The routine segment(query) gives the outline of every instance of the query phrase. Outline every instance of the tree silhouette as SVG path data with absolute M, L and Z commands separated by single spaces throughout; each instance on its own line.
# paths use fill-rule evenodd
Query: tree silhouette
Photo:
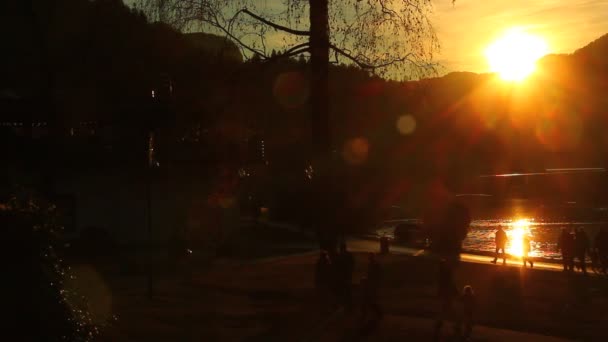
M 222 33 L 236 42 L 246 55 L 258 55 L 264 59 L 271 60 L 296 56 L 305 52 L 310 54 L 311 69 L 310 104 L 317 188 L 324 191 L 332 182 L 332 172 L 329 167 L 331 144 L 329 123 L 328 68 L 331 50 L 335 64 L 345 60 L 362 68 L 377 71 L 425 74 L 434 70 L 434 65 L 429 63 L 439 46 L 438 41 L 428 17 L 431 9 L 431 0 L 395 0 L 363 1 L 355 0 L 339 1 L 319 0 L 315 1 L 299 0 L 284 0 L 280 12 L 266 4 L 261 6 L 250 0 L 227 1 L 223 0 L 142 0 L 138 3 L 153 19 L 168 22 L 182 29 L 200 28 Z M 282 39 L 286 46 L 284 53 L 277 55 L 267 53 L 268 37 L 272 30 L 286 34 Z M 326 208 L 321 208 L 320 212 L 326 212 Z

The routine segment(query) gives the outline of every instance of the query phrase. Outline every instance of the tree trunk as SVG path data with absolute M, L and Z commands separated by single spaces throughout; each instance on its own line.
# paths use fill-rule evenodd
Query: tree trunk
M 328 75 L 329 53 L 328 0 L 310 0 L 310 30 L 311 62 L 312 74 L 310 98 L 311 102 L 313 143 L 315 158 L 324 159 L 328 156 L 330 148 L 330 138 L 328 114 L 329 110 L 328 105 Z
M 310 31 L 311 65 L 310 101 L 313 151 L 313 165 L 315 172 L 312 201 L 314 201 L 314 222 L 319 234 L 319 241 L 322 248 L 334 251 L 336 246 L 336 231 L 334 222 L 333 201 L 331 200 L 333 192 L 332 188 L 331 145 L 329 118 L 328 83 L 329 43 L 328 0 L 310 0 Z

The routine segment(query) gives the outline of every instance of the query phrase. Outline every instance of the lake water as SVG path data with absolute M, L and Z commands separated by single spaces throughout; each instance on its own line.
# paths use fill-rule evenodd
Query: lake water
M 524 234 L 530 236 L 532 249 L 529 256 L 552 260 L 561 260 L 561 256 L 557 248 L 557 241 L 562 228 L 570 229 L 581 228 L 586 232 L 592 242 L 599 229 L 602 224 L 601 222 L 564 222 L 538 221 L 533 219 L 517 220 L 495 219 L 497 220 L 474 220 L 471 224 L 469 232 L 463 244 L 463 248 L 465 251 L 482 253 L 493 252 L 495 247 L 494 240 L 495 232 L 498 226 L 502 225 L 507 233 L 509 240 L 507 244 L 507 253 L 514 255 L 521 255 L 521 238 Z M 388 221 L 384 223 L 377 228 L 375 233 L 379 236 L 385 235 L 391 238 L 394 238 L 394 230 L 396 225 L 402 222 L 420 222 L 413 219 L 411 220 L 402 220 Z

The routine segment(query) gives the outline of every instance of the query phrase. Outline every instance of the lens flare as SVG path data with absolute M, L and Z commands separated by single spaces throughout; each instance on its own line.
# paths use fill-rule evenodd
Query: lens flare
M 364 163 L 368 158 L 369 151 L 370 147 L 369 143 L 367 139 L 362 137 L 359 137 L 346 141 L 343 147 L 342 155 L 345 161 L 350 164 L 355 165 L 359 165 Z
M 409 135 L 413 133 L 415 131 L 416 127 L 416 122 L 415 118 L 411 115 L 404 115 L 400 117 L 399 117 L 396 124 L 398 130 L 400 134 L 405 135 Z

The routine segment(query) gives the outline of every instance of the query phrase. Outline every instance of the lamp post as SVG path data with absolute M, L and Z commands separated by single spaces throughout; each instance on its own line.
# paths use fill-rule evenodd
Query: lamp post
M 146 169 L 146 206 L 147 222 L 149 263 L 148 266 L 147 293 L 149 299 L 152 299 L 154 292 L 154 277 L 152 263 L 154 256 L 152 255 L 153 249 L 152 224 L 151 194 L 152 169 L 155 165 L 154 152 L 154 131 L 149 128 L 147 139 L 147 149 L 148 155 Z
M 146 203 L 148 242 L 150 257 L 147 287 L 148 298 L 152 298 L 154 294 L 154 269 L 152 266 L 154 260 L 153 249 L 154 242 L 152 228 L 152 212 L 151 189 L 154 172 L 154 169 L 160 167 L 157 157 L 156 147 L 157 139 L 157 133 L 160 134 L 159 129 L 164 125 L 170 124 L 167 119 L 170 113 L 169 106 L 173 91 L 173 84 L 170 75 L 166 73 L 161 73 L 160 78 L 160 83 L 157 88 L 151 91 L 152 109 L 151 115 L 152 115 L 151 121 L 147 128 L 147 152 L 146 179 Z M 168 140 L 166 142 L 161 135 L 158 139 L 162 140 L 165 146 L 171 146 Z

